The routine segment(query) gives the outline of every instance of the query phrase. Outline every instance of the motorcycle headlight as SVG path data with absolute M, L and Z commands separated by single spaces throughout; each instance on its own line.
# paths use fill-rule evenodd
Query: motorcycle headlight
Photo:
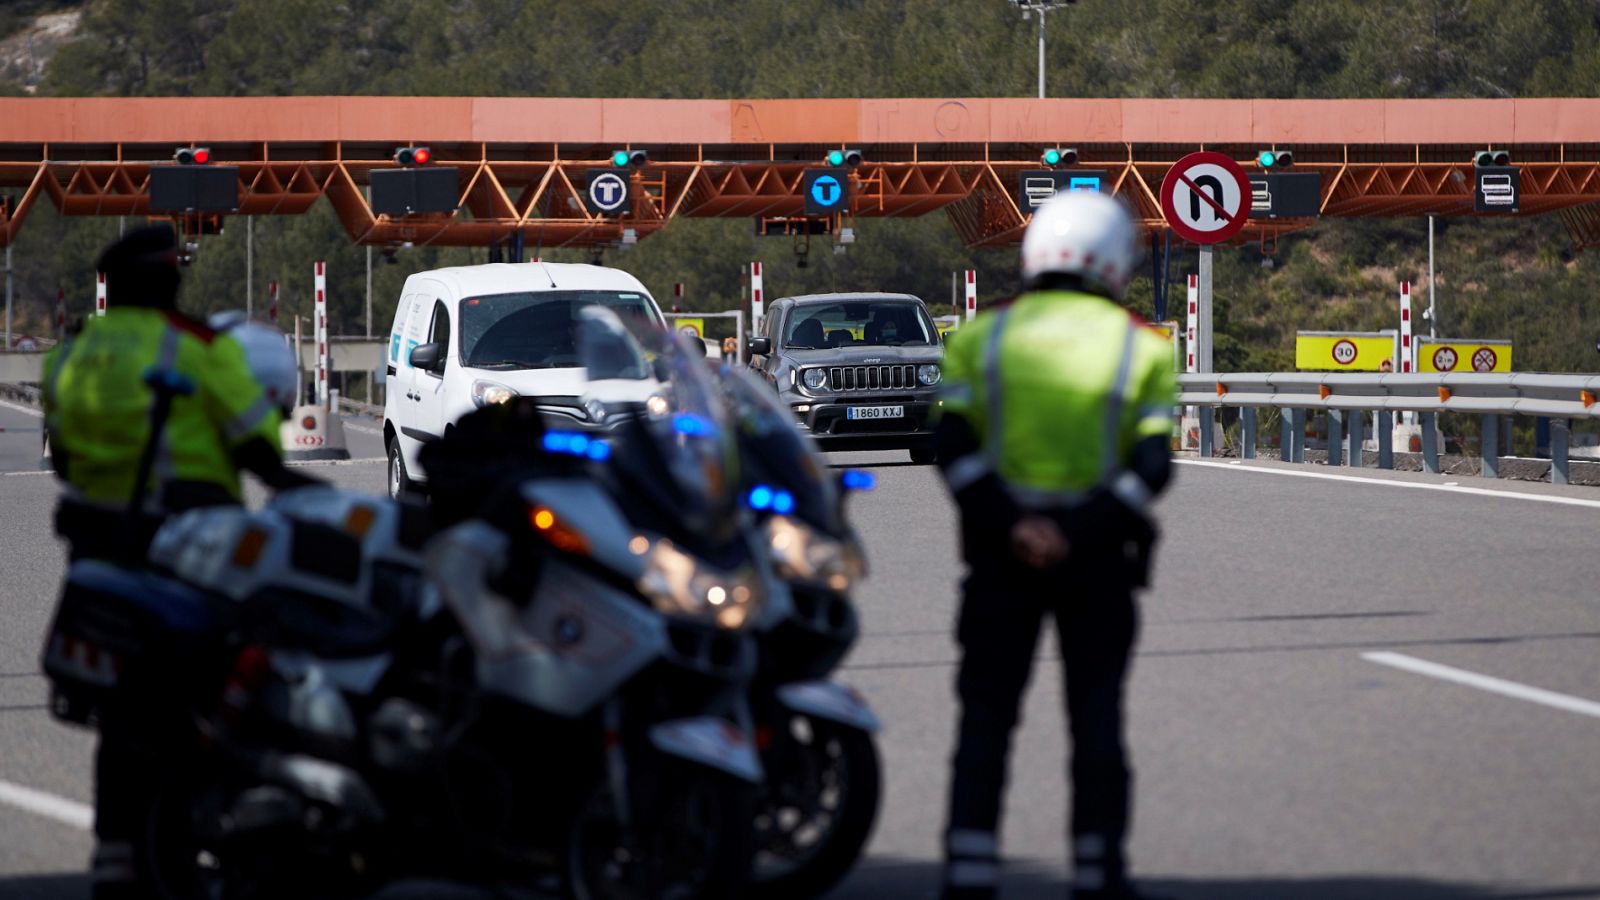
M 918 379 L 921 384 L 931 386 L 939 383 L 941 379 L 941 373 L 940 366 L 936 364 L 925 364 L 918 367 L 917 373 Z
M 799 522 L 786 516 L 772 516 L 767 521 L 767 538 L 774 566 L 778 573 L 787 580 L 822 587 L 841 593 L 847 592 L 865 575 L 865 560 L 856 541 L 837 541 L 818 533 Z
M 724 628 L 739 629 L 754 621 L 762 606 L 763 594 L 758 576 L 748 569 L 733 573 L 715 571 L 679 549 L 665 538 L 651 543 L 639 536 L 633 545 L 645 555 L 645 570 L 636 587 L 648 598 L 656 610 L 664 614 L 709 619 Z
M 803 380 L 806 387 L 811 390 L 819 390 L 823 388 L 827 382 L 827 374 L 826 370 L 819 368 L 805 369 Z
M 518 396 L 517 392 L 506 386 L 491 381 L 477 380 L 472 383 L 471 396 L 476 406 L 480 408 L 492 405 L 506 404 Z

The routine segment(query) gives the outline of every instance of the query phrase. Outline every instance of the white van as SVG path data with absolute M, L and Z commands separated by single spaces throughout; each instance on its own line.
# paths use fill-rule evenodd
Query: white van
M 617 409 L 585 400 L 586 374 L 579 362 L 576 340 L 577 310 L 593 304 L 609 308 L 631 327 L 664 328 L 664 319 L 657 304 L 637 278 L 620 270 L 578 264 L 520 263 L 447 268 L 411 274 L 404 286 L 389 339 L 384 430 L 391 494 L 402 494 L 426 481 L 418 460 L 421 446 L 444 435 L 460 418 L 478 408 L 520 396 L 535 396 L 549 426 L 588 430 L 602 428 Z M 637 384 L 637 397 L 614 398 L 642 405 L 660 386 L 652 379 Z

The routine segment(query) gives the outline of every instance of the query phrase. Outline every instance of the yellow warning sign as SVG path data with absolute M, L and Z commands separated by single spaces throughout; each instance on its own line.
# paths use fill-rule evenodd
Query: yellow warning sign
M 704 320 L 699 318 L 680 318 L 673 319 L 673 327 L 681 334 L 694 339 L 704 339 Z
M 1395 336 L 1391 334 L 1375 333 L 1297 332 L 1295 363 L 1297 369 L 1320 371 L 1394 371 Z
M 1500 372 L 1512 372 L 1512 342 L 1503 340 L 1468 341 L 1464 340 L 1436 340 L 1421 338 L 1418 348 L 1418 371 L 1423 373 Z

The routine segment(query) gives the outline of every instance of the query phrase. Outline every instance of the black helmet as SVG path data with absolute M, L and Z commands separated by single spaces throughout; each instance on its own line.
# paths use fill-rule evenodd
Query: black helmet
M 106 276 L 108 306 L 138 306 L 169 309 L 175 306 L 180 276 L 176 234 L 171 225 L 157 225 L 138 228 L 125 234 L 104 251 L 97 262 L 97 269 Z

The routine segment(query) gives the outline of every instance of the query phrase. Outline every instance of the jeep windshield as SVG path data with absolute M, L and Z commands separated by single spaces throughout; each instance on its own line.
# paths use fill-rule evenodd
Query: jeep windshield
M 858 299 L 826 304 L 801 304 L 796 306 L 787 325 L 784 344 L 787 349 L 826 349 L 863 346 L 931 345 L 937 343 L 936 332 L 921 305 L 915 301 L 894 299 Z
M 581 366 L 578 338 L 579 310 L 596 305 L 612 310 L 630 330 L 640 333 L 660 328 L 649 300 L 642 293 L 609 291 L 539 291 L 464 298 L 460 306 L 460 357 L 466 367 L 501 370 L 577 367 Z

